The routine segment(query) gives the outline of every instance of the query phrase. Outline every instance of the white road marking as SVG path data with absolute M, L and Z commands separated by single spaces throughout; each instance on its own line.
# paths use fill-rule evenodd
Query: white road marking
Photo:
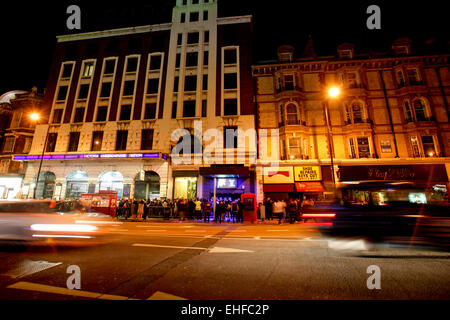
M 255 251 L 246 250 L 231 248 L 216 247 L 210 248 L 194 247 L 172 246 L 165 245 L 143 244 L 137 243 L 132 245 L 132 246 L 137 247 L 147 247 L 160 248 L 179 249 L 200 250 L 208 251 L 208 253 L 238 253 L 249 252 L 253 252 Z
M 137 243 L 132 245 L 132 246 L 139 247 L 150 247 L 161 248 L 180 249 L 184 249 L 201 250 L 207 250 L 207 248 L 195 247 L 174 246 L 162 245 L 146 244 L 141 244 Z
M 20 278 L 36 273 L 40 272 L 44 270 L 49 269 L 62 264 L 62 262 L 53 263 L 45 261 L 37 261 L 25 260 L 19 264 L 19 266 L 12 270 L 4 274 L 13 278 Z
M 65 288 L 58 287 L 45 285 L 26 282 L 18 282 L 6 287 L 12 289 L 17 289 L 31 291 L 35 291 L 55 294 L 75 296 L 88 298 L 110 300 L 137 300 L 126 297 L 99 293 L 78 290 L 73 290 Z
M 158 291 L 157 291 L 146 300 L 188 300 L 186 299 L 181 297 L 166 293 Z
M 367 247 L 364 241 L 365 240 L 354 240 L 350 241 L 346 240 L 328 240 L 328 246 L 330 249 L 339 250 L 351 250 L 356 251 L 367 250 Z

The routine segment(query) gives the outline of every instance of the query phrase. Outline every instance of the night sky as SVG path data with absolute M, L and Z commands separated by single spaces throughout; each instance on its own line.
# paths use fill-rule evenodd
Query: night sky
M 356 53 L 369 51 L 386 52 L 395 38 L 408 35 L 413 41 L 413 48 L 419 52 L 427 39 L 436 38 L 435 47 L 442 52 L 449 52 L 449 33 L 448 12 L 445 8 L 445 1 L 430 0 L 421 2 L 417 1 L 352 1 L 344 0 L 328 1 L 278 0 L 274 1 L 238 0 L 219 0 L 219 16 L 227 16 L 251 14 L 254 20 L 255 63 L 276 58 L 276 48 L 283 44 L 293 45 L 296 49 L 296 55 L 301 55 L 309 34 L 312 35 L 316 53 L 323 56 L 335 54 L 337 45 L 344 42 L 354 43 Z M 159 0 L 114 2 L 93 0 L 89 1 L 39 1 L 27 2 L 16 0 L 1 3 L 0 30 L 1 34 L 0 85 L 0 94 L 15 89 L 29 90 L 34 84 L 41 92 L 45 87 L 57 35 L 74 33 L 66 28 L 66 8 L 72 4 L 79 4 L 82 12 L 81 30 L 75 33 L 117 28 L 170 22 L 172 10 L 176 0 Z M 367 15 L 366 10 L 371 3 L 381 7 L 381 30 L 369 30 L 366 26 Z

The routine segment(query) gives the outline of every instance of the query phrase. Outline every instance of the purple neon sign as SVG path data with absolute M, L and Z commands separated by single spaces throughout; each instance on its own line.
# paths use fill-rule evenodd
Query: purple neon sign
M 109 153 L 107 154 L 68 154 L 44 155 L 43 159 L 48 160 L 52 159 L 57 160 L 62 160 L 66 159 L 70 160 L 75 159 L 116 159 L 129 158 L 133 159 L 146 158 L 159 158 L 161 153 L 129 153 L 131 154 L 123 153 Z M 14 160 L 39 160 L 43 157 L 39 155 L 18 155 L 14 156 Z M 165 160 L 167 160 L 167 155 L 163 154 L 162 157 Z

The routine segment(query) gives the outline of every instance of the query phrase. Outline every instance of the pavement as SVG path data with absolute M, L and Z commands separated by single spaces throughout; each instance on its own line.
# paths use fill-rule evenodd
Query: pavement
M 7 247 L 0 248 L 0 300 L 126 300 L 130 299 L 149 300 L 248 300 L 379 299 L 383 300 L 450 299 L 450 253 L 433 248 L 404 245 L 382 244 L 370 244 L 359 238 L 338 239 L 326 237 L 314 226 L 299 223 L 278 225 L 278 221 L 270 221 L 240 224 L 168 221 L 133 222 L 123 221 L 107 229 L 107 242 L 96 246 L 70 247 L 49 246 L 41 247 L 30 247 L 25 250 L 13 250 Z M 368 289 L 371 266 L 379 267 L 379 289 Z M 79 287 L 71 289 L 76 283 L 74 268 L 79 270 Z

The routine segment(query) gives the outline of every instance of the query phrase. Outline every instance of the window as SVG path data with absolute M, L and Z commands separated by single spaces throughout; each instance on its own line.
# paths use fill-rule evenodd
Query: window
M 47 152 L 54 152 L 56 144 L 57 137 L 57 133 L 49 133 L 47 137 L 46 153 Z
M 209 31 L 205 31 L 204 34 L 204 41 L 205 43 L 209 43 Z
M 101 122 L 106 121 L 107 117 L 108 107 L 106 106 L 100 106 L 102 107 L 98 107 L 97 112 L 96 121 Z
M 70 132 L 69 142 L 68 151 L 69 152 L 74 152 L 78 150 L 79 139 L 80 137 L 80 132 Z
M 194 100 L 192 101 L 184 101 L 183 108 L 183 117 L 195 117 L 195 115 L 196 101 Z
M 198 52 L 188 52 L 186 55 L 186 67 L 194 67 L 198 65 Z
M 85 62 L 84 65 L 84 67 L 82 75 L 84 77 L 91 77 L 93 75 L 94 69 L 94 62 Z
M 390 153 L 392 152 L 391 141 L 389 140 L 381 140 L 380 142 L 381 152 L 384 153 Z
M 116 61 L 114 60 L 106 60 L 105 63 L 104 74 L 112 74 L 114 73 Z
M 294 90 L 295 86 L 295 82 L 294 75 L 292 74 L 286 74 L 288 75 L 284 75 L 283 80 L 284 78 L 284 89 L 287 90 Z
M 289 158 L 292 159 L 300 159 L 302 158 L 301 147 L 301 138 L 293 137 L 294 138 L 289 138 Z
M 126 130 L 119 130 L 117 131 L 116 144 L 116 149 L 117 151 L 121 151 L 126 150 L 127 143 L 128 131 Z
M 181 13 L 180 21 L 181 23 L 185 23 L 186 19 L 186 14 L 185 13 Z
M 111 82 L 106 82 L 102 83 L 100 95 L 101 98 L 108 98 L 110 97 L 112 84 Z
M 23 151 L 23 153 L 29 153 L 31 149 L 32 142 L 32 138 L 26 138 L 25 141 Z
M 180 46 L 182 45 L 183 34 L 181 33 L 179 33 L 177 37 L 177 45 Z
M 89 92 L 90 84 L 81 84 L 80 87 L 78 97 L 78 99 L 87 99 Z
M 203 11 L 203 21 L 207 21 L 208 19 L 208 11 Z
M 236 64 L 237 62 L 237 53 L 236 49 L 227 49 L 225 50 L 224 51 L 224 64 Z
M 413 153 L 413 157 L 420 157 L 420 152 L 418 142 L 417 136 L 411 136 L 410 139 L 410 141 Z
M 138 59 L 137 57 L 129 57 L 127 60 L 127 65 L 126 72 L 135 72 L 137 71 Z
M 370 153 L 369 142 L 367 137 L 360 137 L 362 138 L 357 138 L 359 157 L 360 158 L 370 158 Z
M 119 120 L 122 121 L 126 121 L 130 120 L 131 114 L 131 105 L 122 105 L 121 107 L 120 116 Z
M 363 113 L 362 107 L 359 103 L 355 102 L 352 105 L 353 122 L 356 123 L 362 123 L 363 121 L 363 116 L 362 111 Z
M 172 119 L 176 119 L 177 117 L 177 101 L 174 101 L 172 104 L 172 108 L 171 117 Z
M 202 100 L 202 117 L 207 117 L 207 100 Z
M 403 73 L 401 70 L 398 70 L 396 73 L 397 82 L 399 87 L 401 88 L 405 86 L 405 81 Z
M 351 59 L 353 55 L 352 50 L 340 50 L 339 53 L 341 59 Z
M 354 142 L 353 138 L 349 138 L 350 151 L 350 155 L 352 159 L 355 159 L 356 158 L 356 154 Z
M 231 73 L 227 74 L 224 74 L 224 89 L 237 89 L 237 74 L 235 73 Z
M 141 150 L 152 150 L 153 146 L 153 136 L 154 130 L 152 129 L 144 129 L 142 130 L 141 143 Z
M 198 44 L 199 42 L 199 32 L 190 32 L 189 34 L 188 32 L 187 42 L 188 46 L 190 44 Z
M 224 148 L 231 148 L 235 149 L 238 148 L 238 127 L 236 126 L 227 126 L 225 127 L 224 128 L 224 135 L 223 139 L 224 143 Z
M 154 119 L 156 118 L 156 114 L 157 104 L 155 103 L 147 103 L 146 105 L 145 103 L 145 108 L 144 119 Z
M 286 124 L 289 125 L 298 125 L 299 123 L 297 106 L 295 104 L 291 103 L 286 106 Z
M 184 6 L 187 5 L 187 0 L 183 0 L 183 4 Z
M 190 15 L 190 22 L 195 22 L 199 21 L 199 12 L 191 12 Z
M 280 120 L 280 124 L 278 125 L 283 126 L 284 126 L 285 121 L 284 123 L 285 116 L 284 113 L 284 106 L 282 105 L 280 105 L 280 115 L 279 113 Z
M 203 75 L 202 86 L 202 90 L 204 91 L 208 90 L 208 75 Z
M 414 101 L 414 108 L 416 116 L 416 120 L 419 121 L 426 121 L 427 119 L 425 112 L 425 106 L 422 100 L 420 99 L 418 99 Z
M 176 55 L 176 63 L 175 67 L 178 68 L 180 67 L 181 59 L 181 55 L 182 54 L 178 53 Z
M 102 147 L 103 133 L 103 131 L 94 131 L 93 134 L 91 149 L 91 151 L 101 151 Z
M 62 78 L 70 78 L 71 74 L 72 74 L 72 70 L 73 66 L 72 64 L 64 64 L 63 67 Z
M 66 99 L 68 90 L 68 86 L 60 86 L 59 89 L 57 99 L 58 101 L 62 101 Z
M 230 115 L 237 115 L 238 113 L 237 99 L 235 98 L 233 99 L 225 99 L 224 102 L 224 114 L 225 116 Z
M 174 90 L 172 91 L 177 92 L 178 92 L 179 88 L 179 78 L 180 77 L 176 76 L 174 78 Z
M 199 2 L 199 0 L 192 0 L 192 4 L 198 4 Z
M 52 122 L 52 123 L 56 124 L 57 123 L 61 123 L 63 113 L 63 109 L 54 109 L 53 117 Z
M 133 80 L 127 80 L 129 81 L 125 81 L 124 86 L 123 92 L 123 96 L 132 96 L 134 93 L 134 89 L 135 81 Z
M 433 138 L 432 136 L 422 136 L 421 139 L 422 139 L 422 143 L 425 156 L 426 157 L 432 157 L 436 156 L 436 151 L 434 143 Z
M 418 71 L 417 69 L 409 69 L 407 70 L 407 74 L 408 80 L 410 85 L 416 85 L 420 84 L 420 80 L 419 76 Z
M 358 78 L 356 73 L 352 72 L 346 74 L 347 86 L 350 88 L 359 88 L 359 83 Z
M 161 67 L 161 60 L 162 56 L 160 55 L 153 55 L 151 56 L 150 65 L 150 70 L 159 70 Z
M 185 78 L 185 82 L 184 91 L 187 92 L 192 91 L 196 91 L 197 80 L 197 76 L 195 75 L 191 76 L 186 76 Z
M 407 123 L 415 121 L 413 119 L 412 111 L 410 105 L 408 101 L 405 101 L 404 104 L 406 120 Z
M 159 90 L 159 78 L 151 78 L 153 79 L 148 79 L 147 90 L 147 94 L 157 94 Z
M 204 66 L 208 66 L 209 62 L 209 53 L 208 51 L 204 51 L 203 54 L 203 64 Z
M 80 123 L 84 121 L 85 107 L 79 107 L 75 109 L 74 123 Z
M 15 141 L 15 137 L 7 137 L 5 140 L 3 151 L 6 153 L 9 152 L 13 152 L 14 148 Z

